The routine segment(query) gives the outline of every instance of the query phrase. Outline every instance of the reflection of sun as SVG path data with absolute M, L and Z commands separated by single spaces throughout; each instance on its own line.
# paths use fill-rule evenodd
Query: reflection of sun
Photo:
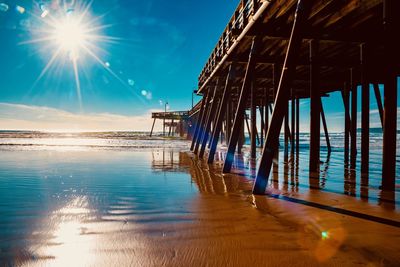
M 45 255 L 51 258 L 51 266 L 92 266 L 95 259 L 94 254 L 96 243 L 96 235 L 85 234 L 86 229 L 84 221 L 85 218 L 90 215 L 90 211 L 87 206 L 88 206 L 87 198 L 83 197 L 76 197 L 64 207 L 54 213 L 54 218 L 55 228 L 52 234 L 53 237 L 47 246 L 43 247 L 38 251 L 41 255 Z
M 113 43 L 120 39 L 118 38 L 102 35 L 99 32 L 111 25 L 100 25 L 99 21 L 101 17 L 91 17 L 89 10 L 91 1 L 86 5 L 78 1 L 73 1 L 73 8 L 70 6 L 69 1 L 60 1 L 59 5 L 49 7 L 41 6 L 41 16 L 31 13 L 38 21 L 38 26 L 32 29 L 32 33 L 34 37 L 30 40 L 22 42 L 22 44 L 31 44 L 38 43 L 45 54 L 50 54 L 49 60 L 32 87 L 35 87 L 38 81 L 51 69 L 58 69 L 63 66 L 66 62 L 70 62 L 70 66 L 72 66 L 75 78 L 76 91 L 78 99 L 80 105 L 82 105 L 81 89 L 79 76 L 80 70 L 83 66 L 85 60 L 84 55 L 88 56 L 103 67 L 107 71 L 116 78 L 121 81 L 121 79 L 112 71 L 107 63 L 100 59 L 99 52 L 106 52 L 98 45 L 103 42 Z

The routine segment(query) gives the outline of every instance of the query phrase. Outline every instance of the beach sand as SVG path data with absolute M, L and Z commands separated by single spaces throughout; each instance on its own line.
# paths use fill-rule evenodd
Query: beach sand
M 12 234 L 6 239 L 1 240 L 2 247 L 1 256 L 2 263 L 20 266 L 400 266 L 400 214 L 396 208 L 386 208 L 351 196 L 316 190 L 285 190 L 280 187 L 270 189 L 269 196 L 255 196 L 251 194 L 252 180 L 240 173 L 221 176 L 220 162 L 211 167 L 196 159 L 192 153 L 169 149 L 148 149 L 139 151 L 25 151 L 23 156 L 14 151 L 5 152 L 0 164 L 3 178 L 5 174 L 4 166 L 14 161 L 35 158 L 30 164 L 36 168 L 19 167 L 18 171 L 53 173 L 62 177 L 75 167 L 76 173 L 68 179 L 46 177 L 39 186 L 46 188 L 46 200 L 30 209 L 27 202 L 22 218 L 18 218 L 26 228 L 22 235 Z M 134 171 L 135 178 L 122 176 L 128 171 Z M 14 195 L 16 203 L 24 196 L 18 194 Z M 368 214 L 367 218 L 360 218 L 359 214 Z M 386 219 L 382 222 L 376 221 L 376 217 Z M 338 210 L 330 210 L 325 208 L 334 207 Z M 343 214 L 343 210 L 348 211 L 350 215 Z M 34 186 L 33 179 L 27 179 Z

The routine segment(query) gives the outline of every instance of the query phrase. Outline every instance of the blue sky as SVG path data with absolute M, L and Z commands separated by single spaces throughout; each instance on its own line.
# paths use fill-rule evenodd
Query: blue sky
M 89 12 L 91 17 L 101 16 L 99 24 L 112 26 L 100 30 L 101 34 L 121 38 L 112 43 L 100 42 L 95 44 L 105 50 L 98 53 L 100 58 L 110 64 L 110 68 L 121 80 L 116 79 L 94 60 L 85 57 L 80 73 L 82 104 L 82 111 L 77 97 L 73 68 L 67 63 L 61 68 L 50 69 L 35 86 L 31 88 L 50 58 L 53 51 L 49 49 L 43 49 L 45 43 L 29 44 L 20 44 L 34 38 L 38 27 L 46 28 L 40 17 L 42 10 L 38 7 L 38 3 L 47 3 L 50 8 L 53 1 L 1 1 L 9 7 L 7 11 L 0 11 L 0 31 L 1 47 L 0 51 L 2 80 L 0 78 L 0 102 L 52 108 L 74 113 L 88 114 L 105 113 L 133 116 L 148 115 L 148 111 L 162 108 L 160 101 L 168 101 L 172 110 L 188 109 L 191 105 L 191 91 L 197 87 L 197 77 L 237 4 L 236 1 L 215 0 L 195 1 L 173 0 L 169 1 L 161 0 L 94 0 Z M 16 10 L 16 4 L 26 9 L 22 14 Z M 151 92 L 151 96 L 142 96 L 142 90 Z
M 149 113 L 155 110 L 163 109 L 167 100 L 172 110 L 185 110 L 191 107 L 191 91 L 196 88 L 198 76 L 239 1 L 213 0 L 192 1 L 186 0 L 94 0 L 89 10 L 87 18 L 98 18 L 93 27 L 108 25 L 95 33 L 114 38 L 111 42 L 103 40 L 94 41 L 96 54 L 106 67 L 82 52 L 78 59 L 78 68 L 81 96 L 81 103 L 77 93 L 74 69 L 70 61 L 66 56 L 59 56 L 39 81 L 35 83 L 56 50 L 52 41 L 25 44 L 27 41 L 43 37 L 43 32 L 50 28 L 45 22 L 52 16 L 58 17 L 61 8 L 55 4 L 62 1 L 71 6 L 74 13 L 79 13 L 82 2 L 71 0 L 64 1 L 58 0 L 36 1 L 28 0 L 10 1 L 0 0 L 0 41 L 0 74 L 0 128 L 59 130 L 71 129 L 94 130 L 146 130 L 151 124 Z M 340 131 L 342 127 L 342 110 L 337 110 L 337 103 L 341 100 L 340 95 L 335 95 L 330 99 L 324 100 L 329 126 L 334 131 Z M 304 100 L 302 112 L 303 122 L 302 129 L 307 132 L 308 102 Z M 49 10 L 49 15 L 41 18 L 43 10 Z M 375 110 L 376 104 L 372 96 L 371 108 Z M 115 124 L 116 117 L 121 121 L 120 125 Z

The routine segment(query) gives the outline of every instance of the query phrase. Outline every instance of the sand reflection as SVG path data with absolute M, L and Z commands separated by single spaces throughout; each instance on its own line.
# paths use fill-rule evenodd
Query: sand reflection
M 31 250 L 34 254 L 33 258 L 46 259 L 45 263 L 40 260 L 34 263 L 30 262 L 27 266 L 36 265 L 51 264 L 51 266 L 77 266 L 82 265 L 87 266 L 92 265 L 94 260 L 93 253 L 96 245 L 97 237 L 96 235 L 87 234 L 88 230 L 85 222 L 93 216 L 93 212 L 89 207 L 87 197 L 83 196 L 77 196 L 70 201 L 63 207 L 55 211 L 42 222 L 50 233 L 50 238 L 41 241 L 40 245 L 33 246 Z

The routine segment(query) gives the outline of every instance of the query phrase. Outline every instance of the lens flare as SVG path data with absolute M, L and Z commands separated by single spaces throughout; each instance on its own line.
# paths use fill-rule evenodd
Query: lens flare
M 329 238 L 329 233 L 327 231 L 323 231 L 322 233 L 321 231 L 321 236 L 322 240 L 325 240 Z

